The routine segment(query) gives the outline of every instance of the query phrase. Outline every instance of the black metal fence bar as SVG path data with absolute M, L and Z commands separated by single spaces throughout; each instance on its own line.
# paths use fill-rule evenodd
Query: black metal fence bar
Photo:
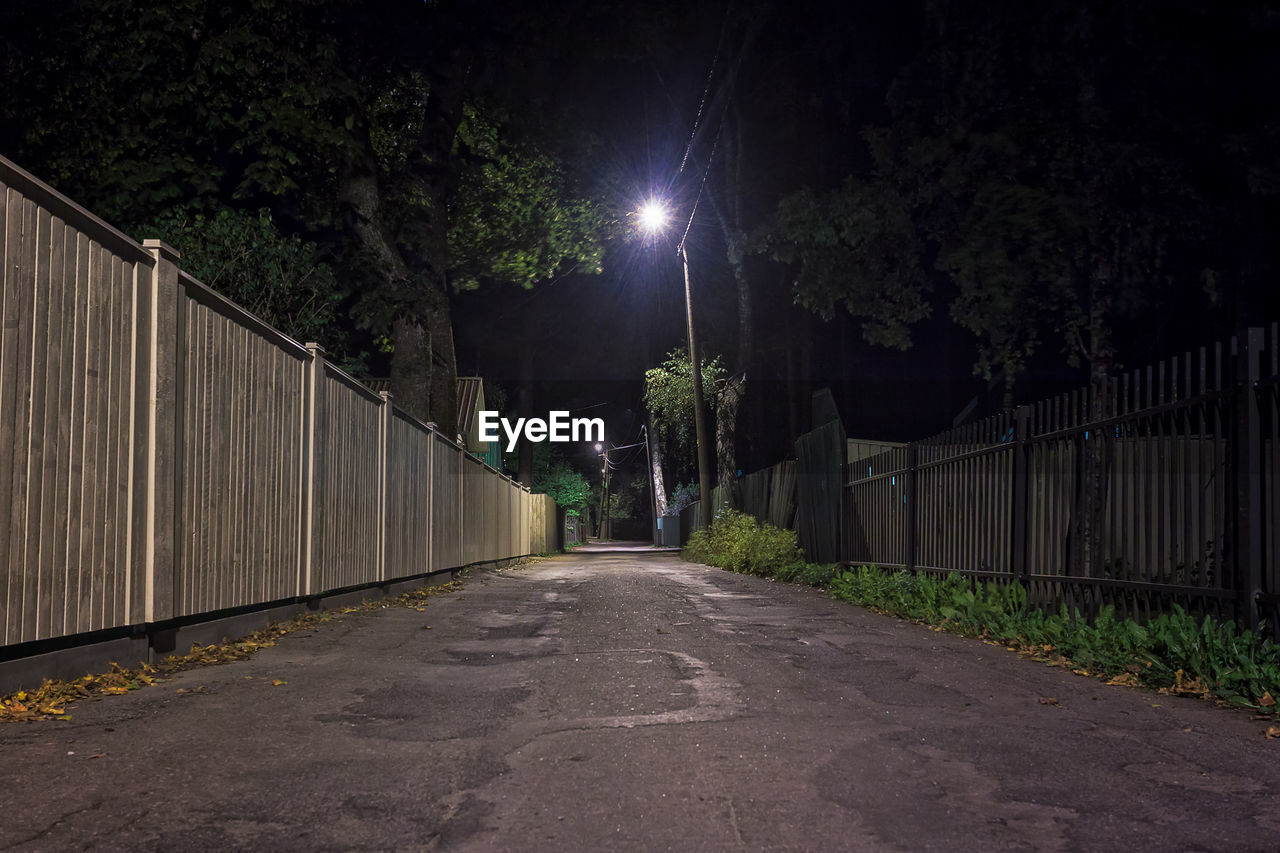
M 1276 452 L 1280 445 L 1280 324 L 1272 324 L 1268 331 L 1266 351 L 1263 358 L 1263 373 L 1254 389 L 1260 420 L 1259 429 L 1263 439 L 1261 496 L 1266 512 L 1263 528 L 1262 553 L 1263 571 L 1260 595 L 1260 610 L 1272 625 L 1280 624 L 1280 461 Z

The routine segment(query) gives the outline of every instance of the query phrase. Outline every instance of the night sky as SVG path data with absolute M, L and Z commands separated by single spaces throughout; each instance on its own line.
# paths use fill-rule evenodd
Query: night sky
M 637 26 L 634 13 L 602 13 L 595 45 L 566 56 L 555 72 L 567 82 L 555 95 L 593 123 L 595 159 L 571 164 L 628 192 L 614 202 L 624 208 L 652 195 L 683 200 L 676 217 L 684 217 L 705 170 L 721 112 L 734 101 L 747 128 L 746 218 L 765 218 L 781 195 L 799 186 L 833 183 L 865 157 L 857 142 L 860 125 L 884 118 L 884 92 L 916 41 L 921 10 L 910 4 L 809 3 L 756 5 L 764 30 L 744 56 L 722 34 L 729 13 L 721 3 L 659 5 L 651 19 Z M 535 411 L 592 406 L 604 411 L 612 442 L 629 444 L 639 433 L 643 371 L 686 343 L 683 280 L 675 246 L 679 234 L 668 234 L 656 241 L 624 240 L 611 245 L 601 275 L 569 275 L 526 292 L 500 287 L 460 294 L 454 305 L 459 373 L 484 375 L 514 396 L 526 355 L 535 362 Z M 892 439 L 915 437 L 942 428 L 984 384 L 971 376 L 972 352 L 941 322 L 913 350 L 888 357 L 863 343 L 854 324 L 842 315 L 827 323 L 794 306 L 783 272 L 760 262 L 754 271 L 758 297 L 753 313 L 758 341 L 740 433 L 741 466 L 750 471 L 791 454 L 785 350 L 801 337 L 812 338 L 811 379 L 793 381 L 792 397 L 828 386 L 838 395 L 850 434 Z M 733 286 L 715 216 L 703 201 L 691 224 L 688 244 L 694 285 L 695 316 L 704 353 L 732 355 L 736 341 Z M 729 93 L 726 68 L 740 61 L 742 77 Z M 820 62 L 810 56 L 815 39 L 825 42 Z M 706 193 L 718 192 L 714 159 Z M 767 100 L 770 114 L 756 114 L 752 105 Z M 771 112 L 779 103 L 790 107 L 788 115 Z M 705 91 L 701 126 L 694 130 Z M 921 410 L 921 396 L 934 402 Z

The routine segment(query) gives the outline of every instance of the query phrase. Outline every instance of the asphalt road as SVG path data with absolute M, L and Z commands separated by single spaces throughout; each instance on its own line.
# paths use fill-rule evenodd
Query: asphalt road
M 285 850 L 1136 850 L 1275 850 L 1280 848 L 1280 742 L 1263 740 L 1260 723 L 1202 702 L 1110 686 L 1016 657 L 1004 649 L 936 632 L 829 600 L 820 593 L 681 562 L 673 555 L 577 554 L 478 575 L 461 592 L 434 599 L 425 612 L 390 607 L 289 637 L 248 661 L 190 671 L 138 692 L 74 706 L 72 721 L 0 726 L 0 849 Z

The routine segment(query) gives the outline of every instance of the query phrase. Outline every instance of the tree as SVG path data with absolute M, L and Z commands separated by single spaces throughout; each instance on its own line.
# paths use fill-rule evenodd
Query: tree
M 1234 217 L 1212 197 L 1221 196 L 1216 176 L 1238 171 L 1225 157 L 1221 126 L 1241 119 L 1206 106 L 1234 92 L 1242 80 L 1231 81 L 1229 52 L 1247 30 L 1245 10 L 1262 8 L 1248 1 L 1210 9 L 1199 4 L 1140 2 L 1119 4 L 1058 0 L 1033 6 L 937 0 L 928 4 L 928 26 L 919 55 L 900 74 L 888 98 L 892 121 L 865 134 L 872 165 L 869 176 L 848 180 L 841 193 L 851 204 L 873 208 L 878 200 L 913 257 L 886 264 L 877 244 L 859 245 L 843 259 L 851 270 L 871 270 L 886 294 L 931 278 L 942 278 L 954 291 L 950 316 L 979 339 L 977 371 L 988 378 L 999 367 L 1005 376 L 1005 403 L 1012 406 L 1015 382 L 1041 348 L 1056 350 L 1070 365 L 1086 364 L 1093 389 L 1091 418 L 1106 416 L 1110 374 L 1119 362 L 1119 334 L 1129 325 L 1152 337 L 1170 306 L 1208 308 L 1202 292 L 1205 268 L 1222 260 L 1214 243 L 1228 241 L 1221 225 Z M 1109 459 L 1106 441 L 1094 440 L 1081 447 L 1075 521 L 1084 549 L 1069 560 L 1096 566 Z M 846 296 L 852 289 L 835 282 L 834 292 Z
M 656 455 L 658 447 L 674 454 L 678 472 L 692 466 L 696 455 L 696 443 L 694 415 L 693 374 L 687 352 L 674 349 L 659 367 L 649 369 L 645 375 L 644 403 L 651 417 Z M 730 379 L 719 356 L 708 359 L 703 357 L 701 367 L 706 402 L 717 415 L 717 460 L 721 487 L 731 486 L 736 479 L 736 470 L 725 471 L 725 457 L 722 452 L 726 445 L 719 440 L 725 433 L 732 440 L 732 421 L 724 431 L 720 428 L 725 397 L 724 390 Z M 661 468 L 661 461 L 650 461 L 657 468 Z
M 922 251 L 905 200 L 889 187 L 849 177 L 839 189 L 823 194 L 804 188 L 782 199 L 771 220 L 755 232 L 753 248 L 792 269 L 791 286 L 798 302 L 829 321 L 840 307 L 862 322 L 862 334 L 869 343 L 900 349 L 910 347 L 910 325 L 928 316 L 930 283 L 920 263 Z
M 566 509 L 572 516 L 584 513 L 592 498 L 592 488 L 585 477 L 565 462 L 557 461 L 544 470 L 535 470 L 532 490 L 552 496 L 558 506 Z
M 391 353 L 392 383 L 398 404 L 451 430 L 456 419 L 455 370 L 450 314 L 450 239 L 457 243 L 459 283 L 510 280 L 524 286 L 567 265 L 598 258 L 597 224 L 581 196 L 567 196 L 550 157 L 479 105 L 482 83 L 521 58 L 512 34 L 530 25 L 532 12 L 517 4 L 407 3 L 390 9 L 349 0 L 263 0 L 254 3 L 187 0 L 145 7 L 122 0 L 84 0 L 71 11 L 30 2 L 6 9 L 2 27 L 8 98 L 0 110 L 0 144 L 25 164 L 111 221 L 145 221 L 179 207 L 212 217 L 222 208 L 271 209 L 278 225 L 328 242 L 342 274 L 364 294 L 354 305 L 357 321 Z M 120 119 L 110 134 L 81 133 L 84 120 Z M 450 212 L 457 212 L 462 224 L 450 230 Z M 507 239 L 495 252 L 494 234 Z
M 264 208 L 254 213 L 225 207 L 212 216 L 178 210 L 132 229 L 134 233 L 158 237 L 176 248 L 182 255 L 182 266 L 188 273 L 298 341 L 324 341 L 327 348 L 341 357 L 346 352 L 347 331 L 339 321 L 338 308 L 343 296 L 335 272 L 314 243 L 280 233 L 270 212 Z M 349 372 L 361 373 L 361 360 L 348 353 L 345 365 Z

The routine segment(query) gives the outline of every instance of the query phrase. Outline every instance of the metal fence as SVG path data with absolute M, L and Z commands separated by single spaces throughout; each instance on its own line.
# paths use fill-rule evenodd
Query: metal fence
M 511 481 L 327 362 L 320 347 L 297 343 L 179 270 L 177 253 L 158 242 L 137 243 L 0 157 L 0 570 L 0 645 L 8 646 L 111 628 L 131 627 L 420 575 L 426 572 L 550 551 L 558 547 L 559 527 L 554 502 Z
M 842 536 L 846 561 L 926 571 L 957 571 L 978 577 L 1021 580 L 1039 605 L 1064 603 L 1090 614 L 1106 603 L 1138 619 L 1179 606 L 1252 625 L 1267 617 L 1274 627 L 1280 578 L 1277 497 L 1277 329 L 1275 325 L 1108 380 L 1105 384 L 1056 397 L 850 463 Z

